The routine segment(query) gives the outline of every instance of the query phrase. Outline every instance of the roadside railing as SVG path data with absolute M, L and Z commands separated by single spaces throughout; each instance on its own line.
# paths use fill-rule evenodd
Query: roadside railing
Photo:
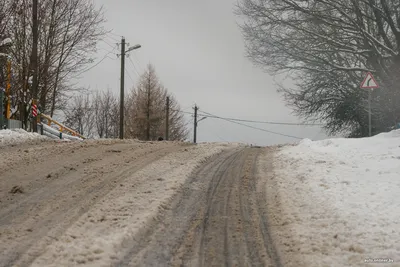
M 65 138 L 66 139 L 79 140 L 86 139 L 84 136 L 66 126 L 59 122 L 53 119 L 49 116 L 45 114 L 41 113 L 39 115 L 41 119 L 42 120 L 46 120 L 47 122 L 47 126 L 46 124 L 42 122 L 40 127 L 41 129 L 40 130 L 42 135 L 46 135 L 50 137 L 54 137 L 55 136 L 61 139 Z M 52 123 L 58 127 L 58 130 L 51 127 Z

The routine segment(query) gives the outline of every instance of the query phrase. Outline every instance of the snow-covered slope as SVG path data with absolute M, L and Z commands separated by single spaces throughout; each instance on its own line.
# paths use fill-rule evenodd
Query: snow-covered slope
M 331 139 L 319 141 L 303 140 L 296 146 L 282 148 L 274 162 L 277 179 L 277 193 L 282 202 L 282 217 L 279 221 L 287 227 L 280 228 L 291 234 L 290 238 L 282 232 L 281 237 L 290 241 L 286 241 L 286 250 L 282 253 L 288 257 L 294 257 L 307 266 L 383 266 L 378 261 L 387 263 L 393 260 L 390 266 L 400 266 L 400 129 L 369 138 L 353 139 Z
M 14 144 L 18 144 L 31 141 L 44 141 L 49 140 L 46 136 L 42 136 L 36 133 L 26 132 L 25 130 L 21 129 L 15 129 L 13 130 L 0 130 L 0 146 L 10 145 Z

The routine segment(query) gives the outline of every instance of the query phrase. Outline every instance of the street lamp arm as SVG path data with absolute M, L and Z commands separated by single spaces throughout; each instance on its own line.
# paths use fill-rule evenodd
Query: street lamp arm
M 197 123 L 203 120 L 208 118 L 209 117 L 205 117 L 201 118 L 201 119 L 197 121 Z
M 128 48 L 128 51 L 127 49 L 125 53 L 129 52 L 133 50 L 141 48 L 141 45 L 138 44 L 132 47 Z

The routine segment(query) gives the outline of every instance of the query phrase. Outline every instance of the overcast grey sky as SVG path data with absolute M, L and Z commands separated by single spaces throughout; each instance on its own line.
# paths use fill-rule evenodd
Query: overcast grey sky
M 84 74 L 81 83 L 93 89 L 103 90 L 108 87 L 119 95 L 120 60 L 114 55 L 118 52 L 116 44 L 122 34 L 130 45 L 141 44 L 142 48 L 131 52 L 130 58 L 134 65 L 127 58 L 126 65 L 126 91 L 130 90 L 139 73 L 143 72 L 148 62 L 153 64 L 161 81 L 177 99 L 185 111 L 192 111 L 192 106 L 196 103 L 202 110 L 219 116 L 253 120 L 288 122 L 299 122 L 299 119 L 291 115 L 291 110 L 285 106 L 282 96 L 276 92 L 277 88 L 272 77 L 253 65 L 245 56 L 244 43 L 240 29 L 237 25 L 238 17 L 233 13 L 236 0 L 168 0 L 95 0 L 96 5 L 103 6 L 107 22 L 104 27 L 113 30 L 113 34 L 108 34 L 105 41 L 99 44 L 100 48 L 96 56 L 96 62 L 115 49 L 101 64 Z M 209 118 L 199 123 L 198 132 L 198 141 L 218 141 L 241 142 L 264 145 L 298 141 L 294 139 L 243 127 L 229 122 Z M 253 126 L 290 135 L 313 139 L 321 139 L 326 138 L 324 131 L 317 127 L 291 126 L 260 124 L 250 124 Z M 192 118 L 187 114 L 188 121 L 192 130 Z

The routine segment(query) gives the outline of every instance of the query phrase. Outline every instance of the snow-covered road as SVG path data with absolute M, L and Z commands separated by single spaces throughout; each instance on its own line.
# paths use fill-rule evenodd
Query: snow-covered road
M 0 150 L 0 223 L 0 266 L 72 266 L 83 263 L 87 266 L 109 266 L 117 257 L 125 240 L 134 236 L 141 227 L 154 217 L 163 206 L 177 191 L 196 167 L 210 157 L 232 146 L 213 144 L 201 144 L 194 146 L 189 144 L 169 142 L 148 142 L 109 140 L 65 143 L 45 142 L 15 145 Z
M 327 266 L 400 266 L 400 130 L 370 138 L 354 139 L 333 139 L 320 141 L 302 140 L 299 145 L 264 148 L 245 148 L 237 144 L 192 144 L 169 142 L 142 142 L 130 140 L 89 140 L 82 142 L 61 142 L 21 132 L 0 132 L 0 239 L 0 266 L 141 266 L 145 263 L 150 266 L 208 266 L 213 265 L 314 267 Z

